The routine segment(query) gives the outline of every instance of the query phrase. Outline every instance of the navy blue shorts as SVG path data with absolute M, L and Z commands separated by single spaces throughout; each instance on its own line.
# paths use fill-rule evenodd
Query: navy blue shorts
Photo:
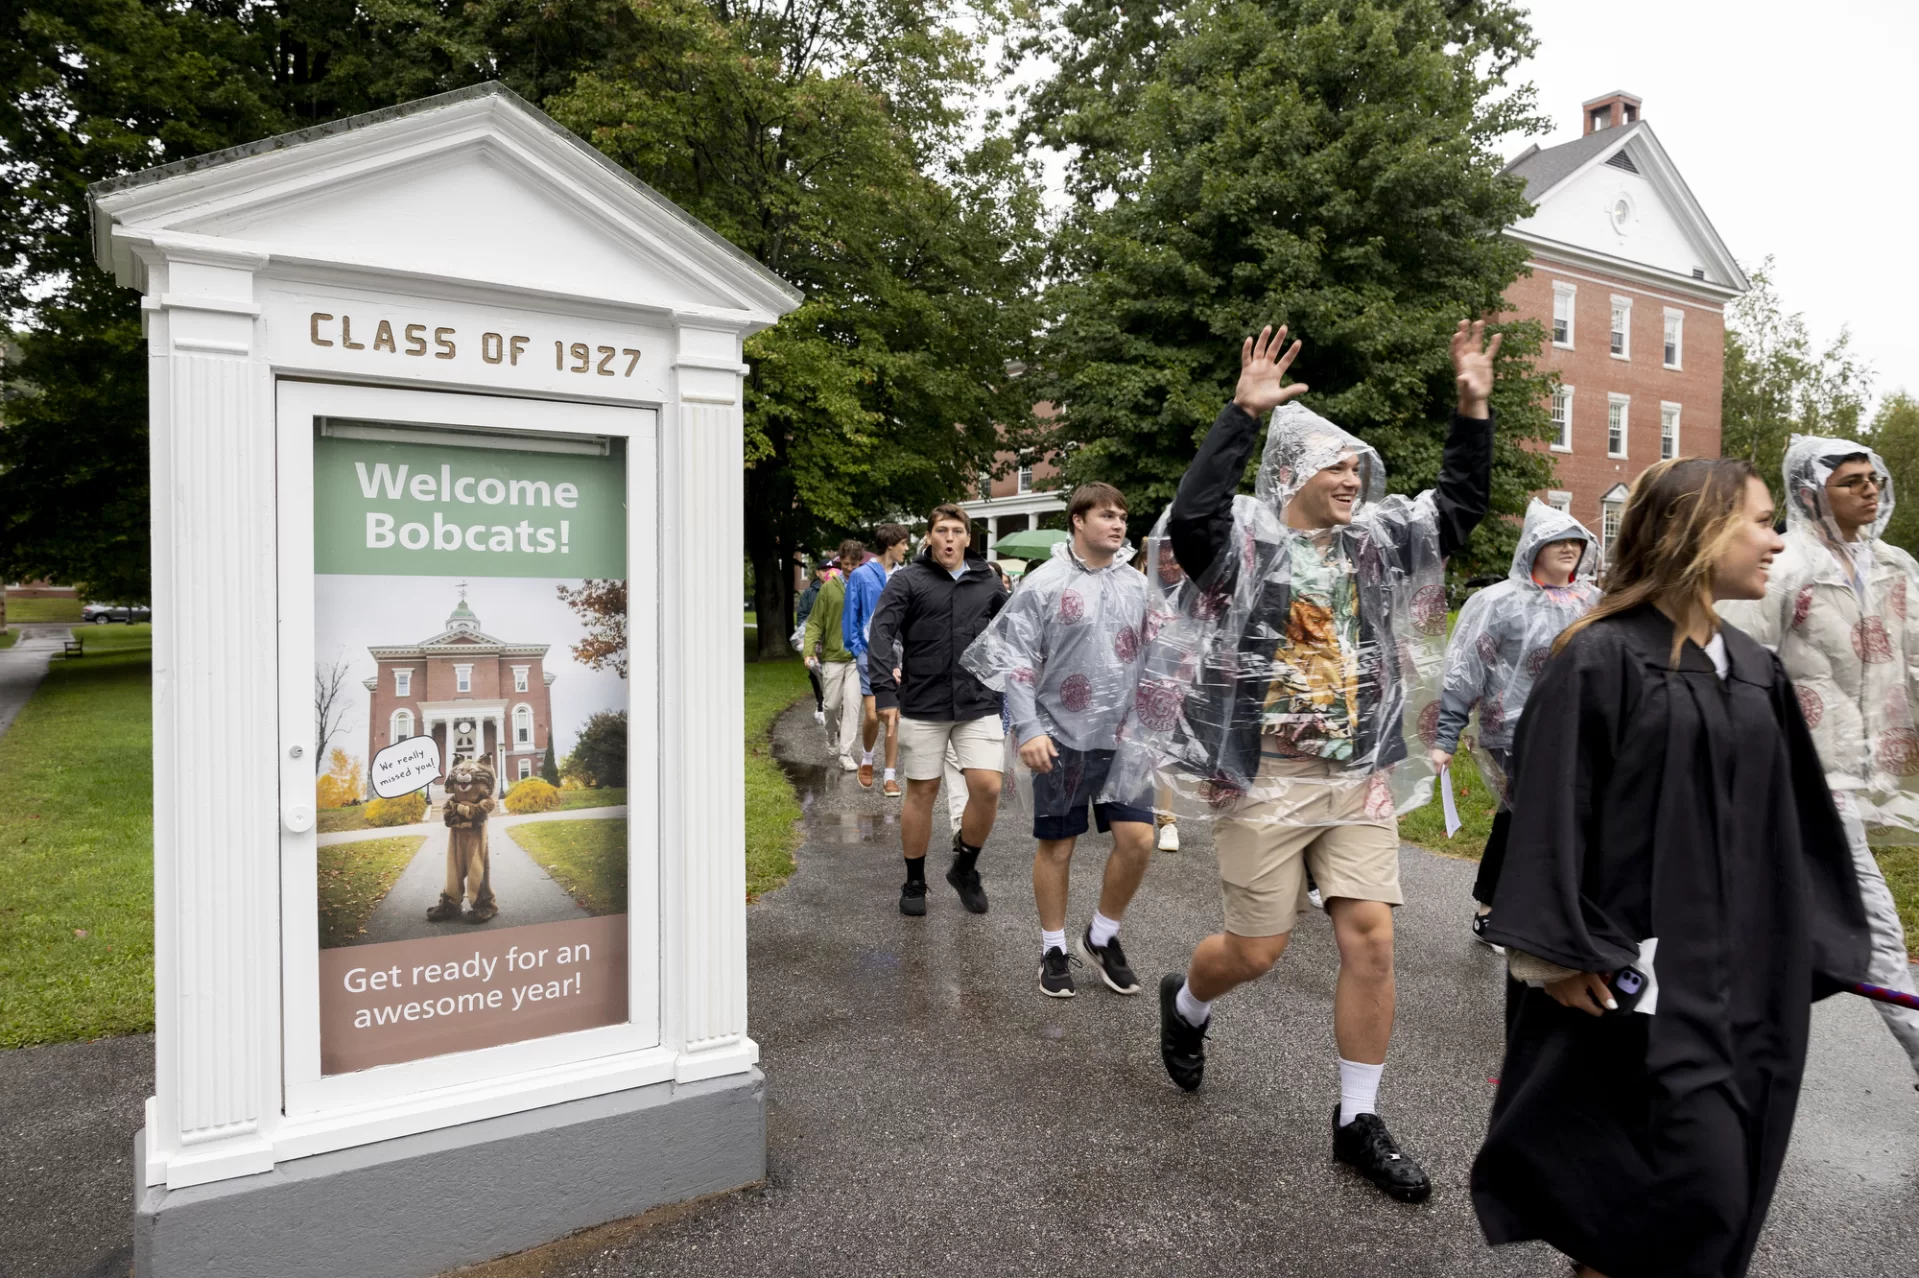
M 1077 751 L 1060 745 L 1051 772 L 1033 772 L 1034 837 L 1045 841 L 1077 837 L 1089 831 L 1088 807 L 1100 833 L 1107 833 L 1114 822 L 1154 823 L 1154 812 L 1145 804 L 1102 802 L 1099 797 L 1106 787 L 1115 751 Z

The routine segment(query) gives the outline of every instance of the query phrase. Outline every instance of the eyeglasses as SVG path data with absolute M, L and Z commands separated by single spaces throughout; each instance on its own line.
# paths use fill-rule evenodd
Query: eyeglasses
M 1845 480 L 1833 482 L 1830 486 L 1842 489 L 1857 496 L 1868 483 L 1877 491 L 1883 491 L 1889 481 L 1888 476 L 1878 473 L 1869 473 L 1854 476 Z

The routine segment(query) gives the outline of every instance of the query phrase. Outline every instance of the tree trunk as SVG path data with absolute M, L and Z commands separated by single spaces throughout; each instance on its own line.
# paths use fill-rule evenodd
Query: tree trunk
M 788 641 L 792 626 L 793 595 L 791 558 L 784 547 L 775 543 L 756 549 L 752 556 L 755 580 L 755 606 L 758 619 L 757 656 L 759 660 L 777 660 L 793 656 L 793 650 Z

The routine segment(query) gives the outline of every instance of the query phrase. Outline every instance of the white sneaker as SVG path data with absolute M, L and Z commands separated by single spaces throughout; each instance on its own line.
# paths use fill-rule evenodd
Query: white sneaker
M 1157 844 L 1158 850 L 1164 852 L 1177 852 L 1180 848 L 1178 829 L 1177 824 L 1167 824 L 1159 828 Z
M 1309 901 L 1313 907 L 1323 911 L 1325 908 L 1324 900 L 1320 891 L 1317 887 L 1309 888 L 1308 895 Z
M 824 727 L 826 721 L 823 709 L 817 709 L 814 716 L 816 724 Z

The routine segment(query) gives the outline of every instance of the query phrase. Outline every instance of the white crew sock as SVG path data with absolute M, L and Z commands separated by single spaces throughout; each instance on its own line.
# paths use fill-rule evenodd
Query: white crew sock
M 896 769 L 889 767 L 884 769 L 883 781 L 892 781 L 896 779 Z
M 862 766 L 869 766 L 873 764 L 875 756 L 875 750 L 871 749 L 864 749 L 862 753 Z
M 1059 948 L 1064 954 L 1066 947 L 1066 934 L 1064 929 L 1056 930 L 1050 930 L 1042 929 L 1042 956 L 1052 949 Z
M 1340 1126 L 1348 1125 L 1358 1115 L 1376 1113 L 1376 1098 L 1384 1065 L 1359 1063 L 1340 1058 L 1338 1062 L 1341 1083 Z
M 1201 1027 L 1208 1023 L 1210 1016 L 1211 1002 L 1198 1000 L 1191 992 L 1189 983 L 1183 983 L 1176 996 L 1176 1010 L 1181 1018 L 1194 1027 Z
M 1090 944 L 1095 947 L 1103 947 L 1109 943 L 1117 933 L 1120 925 L 1118 921 L 1108 918 L 1096 909 L 1090 925 Z

